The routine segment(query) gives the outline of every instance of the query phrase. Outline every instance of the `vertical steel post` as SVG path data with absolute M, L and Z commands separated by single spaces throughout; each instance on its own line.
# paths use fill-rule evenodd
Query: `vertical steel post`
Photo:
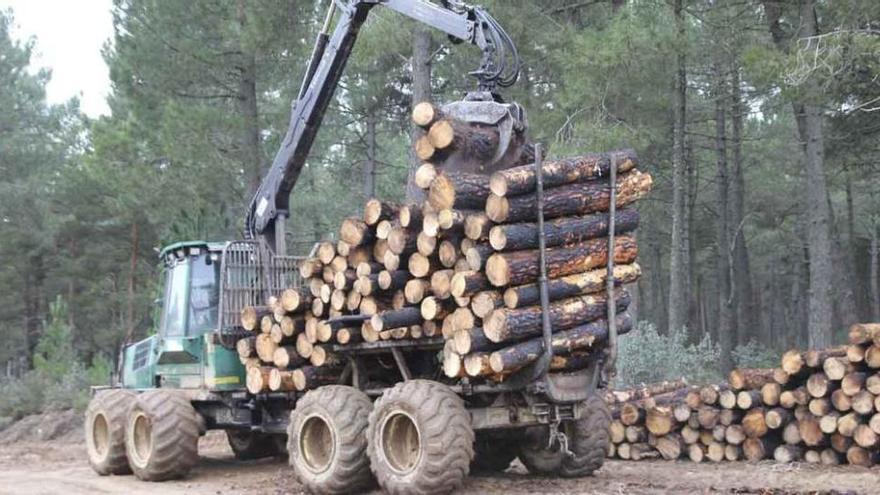
M 553 355 L 552 346 L 552 329 L 549 316 L 549 297 L 547 287 L 546 258 L 546 241 L 544 227 L 544 205 L 543 182 L 543 153 L 542 144 L 538 143 L 535 146 L 535 166 L 536 188 L 537 216 L 539 248 L 539 266 L 540 270 L 538 284 L 539 282 L 540 299 L 542 311 L 542 328 L 544 344 L 544 359 L 542 375 L 546 375 Z
M 617 160 L 615 156 L 611 161 L 609 182 L 610 196 L 608 226 L 606 289 L 607 321 L 609 332 L 607 360 L 605 364 L 605 375 L 610 381 L 616 373 L 616 365 L 618 345 L 618 337 L 616 323 L 616 303 L 614 299 L 615 286 L 614 273 L 614 256 L 615 242 L 617 193 L 616 189 L 617 175 Z

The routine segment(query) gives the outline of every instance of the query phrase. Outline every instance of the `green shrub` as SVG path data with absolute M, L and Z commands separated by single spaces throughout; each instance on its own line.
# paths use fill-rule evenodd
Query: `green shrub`
M 630 333 L 620 338 L 619 356 L 617 366 L 616 386 L 623 388 L 636 386 L 640 384 L 683 378 L 694 384 L 717 382 L 722 378 L 718 368 L 720 352 L 718 347 L 707 335 L 699 344 L 689 344 L 687 333 L 684 329 L 671 331 L 667 334 L 661 335 L 653 324 L 644 321 L 638 323 Z
M 744 368 L 771 368 L 779 365 L 780 357 L 778 351 L 760 344 L 751 339 L 747 344 L 738 346 L 733 352 L 734 363 L 737 367 Z
M 71 371 L 77 361 L 77 357 L 73 345 L 71 327 L 66 323 L 67 313 L 67 307 L 60 294 L 54 302 L 50 303 L 50 315 L 49 322 L 38 341 L 33 358 L 34 369 L 55 379 L 60 380 Z
M 110 383 L 111 374 L 113 371 L 113 363 L 105 354 L 98 354 L 93 357 L 92 362 L 87 371 L 88 384 L 93 385 L 109 385 Z
M 50 306 L 50 320 L 36 347 L 34 355 L 34 368 L 19 378 L 0 380 L 0 417 L 11 417 L 17 419 L 27 415 L 52 410 L 71 409 L 84 410 L 89 400 L 89 386 L 94 385 L 108 385 L 112 367 L 111 361 L 104 355 L 96 355 L 87 368 L 77 357 L 72 343 L 72 333 L 66 318 L 67 306 L 59 296 Z
M 50 383 L 44 374 L 36 371 L 30 371 L 20 377 L 0 382 L 0 416 L 7 416 L 17 419 L 30 414 L 34 414 L 42 411 L 45 404 L 45 395 Z

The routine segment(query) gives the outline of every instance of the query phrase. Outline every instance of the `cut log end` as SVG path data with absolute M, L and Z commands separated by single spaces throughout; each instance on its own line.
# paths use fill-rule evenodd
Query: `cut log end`
M 428 132 L 428 140 L 435 149 L 443 150 L 451 146 L 455 138 L 455 131 L 452 123 L 448 120 L 441 120 L 432 124 Z
M 509 276 L 509 269 L 507 259 L 504 257 L 496 254 L 489 257 L 486 263 L 486 268 L 485 270 L 487 277 L 492 284 L 497 287 L 502 287 L 508 285 L 510 279 Z
M 506 177 L 502 174 L 498 173 L 493 173 L 490 178 L 489 184 L 490 190 L 493 194 L 499 197 L 503 197 L 506 196 L 508 190 Z
M 439 113 L 435 106 L 429 102 L 420 102 L 414 106 L 411 115 L 412 122 L 417 126 L 422 127 L 427 127 L 435 121 Z
M 437 177 L 437 171 L 434 165 L 430 163 L 422 163 L 416 171 L 414 179 L 416 186 L 421 189 L 429 189 L 431 182 Z M 400 211 L 400 218 L 401 225 L 405 227 L 409 226 L 412 206 Z M 407 218 L 403 218 L 405 214 Z
M 502 223 L 508 218 L 509 210 L 509 203 L 507 198 L 493 194 L 491 194 L 486 201 L 486 209 L 485 209 L 487 217 L 494 222 L 498 223 Z
M 414 149 L 417 157 L 421 160 L 428 160 L 434 155 L 435 151 L 435 147 L 431 143 L 427 135 L 423 135 L 417 139 L 414 145 Z
M 495 226 L 490 230 L 489 235 L 489 242 L 493 249 L 499 251 L 503 251 L 507 244 L 507 238 L 505 230 L 499 226 Z

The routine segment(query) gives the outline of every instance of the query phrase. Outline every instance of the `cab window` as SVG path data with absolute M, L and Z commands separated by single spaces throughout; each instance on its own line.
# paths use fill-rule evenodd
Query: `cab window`
M 216 329 L 218 324 L 219 286 L 220 264 L 210 259 L 210 254 L 205 254 L 192 260 L 192 270 L 188 335 L 198 335 Z
M 177 264 L 167 272 L 162 323 L 163 335 L 170 337 L 179 337 L 184 335 L 186 331 L 187 301 L 187 295 L 188 263 L 182 262 Z

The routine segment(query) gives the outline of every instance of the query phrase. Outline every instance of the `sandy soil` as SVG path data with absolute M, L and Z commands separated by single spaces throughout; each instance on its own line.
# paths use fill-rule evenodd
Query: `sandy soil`
M 849 467 L 827 468 L 802 464 L 789 465 L 732 463 L 695 465 L 687 462 L 632 462 L 610 461 L 595 477 L 575 480 L 539 478 L 527 475 L 524 468 L 516 463 L 505 473 L 486 477 L 473 475 L 458 493 L 505 494 L 569 493 L 574 494 L 661 494 L 669 493 L 704 494 L 728 493 L 733 494 L 880 493 L 880 468 L 869 469 Z M 77 441 L 22 441 L 0 446 L 0 494 L 65 494 L 74 495 L 124 493 L 128 495 L 165 494 L 296 494 L 302 492 L 284 461 L 276 459 L 242 462 L 234 460 L 222 434 L 212 433 L 202 439 L 200 464 L 187 479 L 157 485 L 141 482 L 131 476 L 99 477 L 86 464 L 84 447 Z

